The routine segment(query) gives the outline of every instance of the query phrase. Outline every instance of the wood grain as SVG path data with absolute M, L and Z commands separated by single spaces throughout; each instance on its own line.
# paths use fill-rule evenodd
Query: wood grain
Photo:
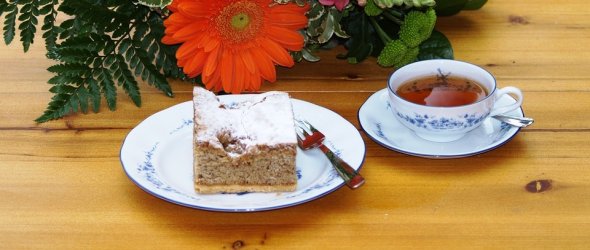
M 448 160 L 428 160 L 405 155 L 382 148 L 364 135 L 357 119 L 357 110 L 370 95 L 384 87 L 393 69 L 379 67 L 370 59 L 355 66 L 335 58 L 344 48 L 321 52 L 322 61 L 318 63 L 302 63 L 291 69 L 278 69 L 278 83 L 264 85 L 262 91 L 277 90 L 287 91 L 294 97 L 326 107 L 342 115 L 360 130 L 367 148 L 365 161 L 361 172 L 367 180 L 366 186 L 354 191 L 343 188 L 317 200 L 294 207 L 259 213 L 217 213 L 191 209 L 165 202 L 143 191 L 127 178 L 118 159 L 121 143 L 129 131 L 145 118 L 163 109 L 191 99 L 191 84 L 172 81 L 175 98 L 168 98 L 145 83 L 141 84 L 143 106 L 137 109 L 124 94 L 119 95 L 117 111 L 112 112 L 102 108 L 98 114 L 75 114 L 60 120 L 39 124 L 32 122 L 43 111 L 51 97 L 46 82 L 52 75 L 45 70 L 53 62 L 45 58 L 42 41 L 38 40 L 25 55 L 18 43 L 0 47 L 0 215 L 0 248 L 5 249 L 161 249 L 441 249 L 587 249 L 590 245 L 590 86 L 590 50 L 585 44 L 590 38 L 589 1 L 577 0 L 557 3 L 548 0 L 532 1 L 494 0 L 478 11 L 466 11 L 456 16 L 440 18 L 437 27 L 452 41 L 457 59 L 481 65 L 495 75 L 500 86 L 516 85 L 525 92 L 524 113 L 536 119 L 534 126 L 522 130 L 514 139 L 498 149 L 473 157 Z M 537 183 L 547 183 L 541 191 Z

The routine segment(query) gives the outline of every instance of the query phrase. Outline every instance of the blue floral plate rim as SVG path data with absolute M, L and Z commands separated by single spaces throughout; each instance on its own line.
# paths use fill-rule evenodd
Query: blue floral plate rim
M 415 135 L 412 131 L 401 124 L 393 115 L 390 104 L 383 101 L 384 95 L 388 94 L 385 88 L 374 93 L 362 104 L 357 113 L 357 118 L 364 133 L 375 142 L 384 148 L 408 155 L 424 158 L 435 159 L 449 159 L 469 157 L 485 153 L 501 147 L 514 138 L 522 128 L 514 127 L 491 118 L 484 125 L 470 132 L 463 138 L 457 141 L 444 143 L 427 141 Z M 444 150 L 434 152 L 417 147 L 409 147 L 410 143 L 422 146 L 430 146 L 434 145 L 439 148 L 444 148 Z M 476 145 L 473 150 L 457 150 L 453 149 L 453 145 L 458 145 L 462 143 L 464 147 L 472 145 Z M 510 112 L 507 114 L 519 117 L 525 117 L 522 108 Z M 498 101 L 503 103 L 516 101 L 511 96 L 505 95 Z M 486 139 L 479 140 L 477 136 L 481 135 L 482 131 L 492 129 L 493 132 L 486 134 Z M 391 138 L 391 133 L 403 134 L 404 139 L 399 136 Z M 395 127 L 396 131 L 391 130 Z M 386 113 L 380 116 L 376 115 Z
M 145 119 L 129 132 L 123 141 L 120 152 L 120 160 L 124 171 L 133 183 L 146 192 L 163 200 L 186 207 L 209 211 L 228 212 L 248 212 L 265 211 L 291 207 L 318 199 L 339 189 L 344 183 L 320 150 L 304 151 L 298 150 L 296 166 L 299 180 L 297 191 L 278 193 L 252 193 L 203 195 L 195 193 L 192 187 L 192 175 L 187 179 L 187 175 L 192 174 L 192 100 L 173 106 L 158 112 Z M 354 168 L 360 170 L 364 162 L 366 149 L 360 133 L 352 124 L 336 113 L 324 107 L 297 99 L 292 99 L 295 116 L 307 119 L 326 134 L 328 145 Z M 247 95 L 228 95 L 219 97 L 222 102 L 229 103 L 237 101 Z M 177 166 L 170 166 L 170 158 L 180 162 Z M 170 152 L 179 152 L 184 151 L 182 155 L 172 156 Z

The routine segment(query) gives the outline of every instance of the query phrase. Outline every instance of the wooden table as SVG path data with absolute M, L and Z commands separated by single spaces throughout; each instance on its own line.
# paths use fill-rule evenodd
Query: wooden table
M 290 208 L 254 213 L 224 213 L 196 210 L 168 203 L 143 191 L 127 178 L 119 161 L 119 151 L 123 139 L 134 126 L 153 113 L 191 98 L 191 85 L 173 81 L 176 98 L 167 98 L 149 86 L 142 86 L 143 108 L 137 108 L 121 93 L 116 113 L 103 108 L 99 114 L 75 115 L 54 122 L 35 124 L 32 120 L 41 114 L 51 96 L 45 83 L 52 75 L 44 70 L 53 63 L 45 58 L 43 44 L 39 39 L 26 55 L 17 44 L 0 48 L 0 249 L 30 248 L 83 249 L 90 248 L 123 249 L 165 248 L 214 249 L 286 249 L 513 248 L 536 248 L 586 249 L 590 247 L 590 70 L 590 21 L 588 0 L 574 0 L 565 2 L 496 0 L 490 2 L 481 10 L 440 19 L 437 25 L 452 41 L 457 59 L 474 62 L 495 74 L 501 86 L 516 85 L 525 92 L 524 112 L 537 120 L 533 126 L 522 130 L 515 138 L 501 148 L 473 157 L 448 160 L 430 160 L 405 155 L 385 149 L 362 134 L 367 148 L 366 159 L 362 171 L 367 180 L 367 184 L 355 192 L 344 187 L 325 197 Z M 390 70 L 377 67 L 373 59 L 354 66 L 335 59 L 336 51 L 322 53 L 323 61 L 317 64 L 303 63 L 290 70 L 279 70 L 280 79 L 277 83 L 264 85 L 263 90 L 287 90 L 293 96 L 334 110 L 359 128 L 357 110 L 367 97 L 384 87 Z M 542 192 L 528 192 L 524 186 L 535 180 L 549 180 L 552 188 Z

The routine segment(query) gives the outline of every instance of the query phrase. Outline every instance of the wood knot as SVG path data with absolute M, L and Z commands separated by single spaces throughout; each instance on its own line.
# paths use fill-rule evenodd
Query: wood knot
M 519 24 L 524 25 L 529 24 L 529 22 L 527 18 L 523 16 L 514 15 L 510 15 L 508 18 L 509 22 L 512 24 Z
M 526 183 L 525 189 L 529 192 L 534 193 L 538 193 L 546 191 L 552 188 L 552 180 L 544 179 L 546 180 L 536 180 L 532 181 L 527 184 Z
M 238 240 L 232 243 L 232 249 L 235 250 L 240 249 L 245 246 L 245 242 L 241 240 Z
M 267 237 L 268 237 L 266 232 L 265 232 L 261 241 L 260 242 L 261 245 L 264 245 L 267 239 Z
M 360 77 L 356 74 L 349 73 L 345 76 L 349 79 L 354 80 L 359 78 Z

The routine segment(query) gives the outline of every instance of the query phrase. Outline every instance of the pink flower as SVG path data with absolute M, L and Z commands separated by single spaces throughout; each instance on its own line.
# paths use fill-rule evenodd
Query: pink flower
M 340 11 L 342 11 L 347 4 L 348 6 L 349 0 L 319 0 L 319 2 L 323 5 L 327 6 L 331 6 L 333 5 Z

